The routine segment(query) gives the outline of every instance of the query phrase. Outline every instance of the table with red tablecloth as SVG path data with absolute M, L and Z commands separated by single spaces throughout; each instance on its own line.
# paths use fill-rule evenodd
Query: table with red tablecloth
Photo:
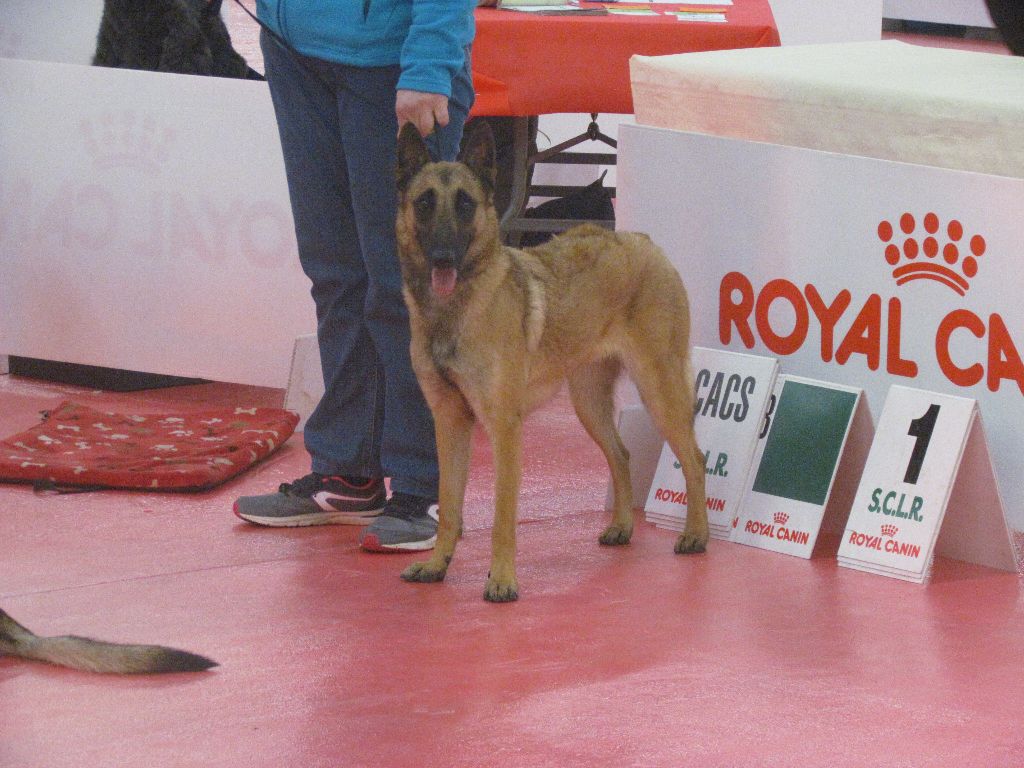
M 657 11 L 657 16 L 617 15 L 547 15 L 491 8 L 476 9 L 476 35 L 472 55 L 476 100 L 471 115 L 515 117 L 515 140 L 512 203 L 502 222 L 505 232 L 564 228 L 558 223 L 543 225 L 520 217 L 531 192 L 528 170 L 534 162 L 589 162 L 614 163 L 614 155 L 591 153 L 569 153 L 564 150 L 586 139 L 588 134 L 531 157 L 529 121 L 539 115 L 561 113 L 633 113 L 628 59 L 635 54 L 655 55 L 779 45 L 779 34 L 767 0 L 735 0 L 727 6 L 653 4 L 645 7 Z M 670 13 L 674 10 L 725 13 L 726 22 L 680 20 Z M 614 146 L 592 123 L 588 138 L 598 138 Z M 581 3 L 586 8 L 602 8 L 598 3 Z M 626 3 L 614 3 L 605 7 L 624 7 Z
M 734 0 L 731 6 L 719 6 L 651 4 L 657 16 L 638 16 L 615 14 L 596 16 L 544 15 L 482 7 L 476 10 L 476 37 L 473 47 L 473 73 L 477 96 L 472 114 L 525 116 L 555 113 L 633 113 L 629 75 L 629 59 L 633 54 L 654 55 L 779 45 L 779 35 L 767 0 Z M 679 21 L 670 11 L 696 9 L 725 13 L 726 22 Z M 596 3 L 582 3 L 586 7 L 602 7 Z

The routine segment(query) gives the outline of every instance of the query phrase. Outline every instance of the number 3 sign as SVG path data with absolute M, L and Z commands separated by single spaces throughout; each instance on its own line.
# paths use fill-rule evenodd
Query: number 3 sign
M 1012 571 L 1015 567 L 1012 550 L 975 400 L 895 386 L 891 388 L 884 405 L 838 553 L 840 565 L 917 582 L 928 580 L 935 552 Z

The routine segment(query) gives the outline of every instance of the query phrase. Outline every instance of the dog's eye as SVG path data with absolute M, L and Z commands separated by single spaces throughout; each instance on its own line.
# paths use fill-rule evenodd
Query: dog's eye
M 464 191 L 460 189 L 456 195 L 455 204 L 455 208 L 458 216 L 463 219 L 468 219 L 472 218 L 475 212 L 477 205 L 476 201 L 468 194 Z
M 418 214 L 429 215 L 434 209 L 436 200 L 435 195 L 433 190 L 428 190 L 415 199 L 413 205 L 415 210 Z

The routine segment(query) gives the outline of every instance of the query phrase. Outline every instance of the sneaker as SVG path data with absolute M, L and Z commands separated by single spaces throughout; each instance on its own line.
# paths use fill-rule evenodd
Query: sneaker
M 235 502 L 233 510 L 236 516 L 251 523 L 277 527 L 291 527 L 332 524 L 364 525 L 379 515 L 385 507 L 386 494 L 383 479 L 370 480 L 365 485 L 355 485 L 340 477 L 311 473 L 292 483 L 282 483 L 276 493 L 254 496 L 241 497 Z
M 395 552 L 431 550 L 435 545 L 438 519 L 438 504 L 433 500 L 402 493 L 394 493 L 382 512 L 360 535 L 360 546 L 365 550 L 373 552 Z

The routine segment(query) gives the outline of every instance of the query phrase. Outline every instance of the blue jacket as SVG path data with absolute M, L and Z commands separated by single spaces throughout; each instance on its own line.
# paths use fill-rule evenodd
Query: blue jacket
M 475 32 L 473 12 L 478 0 L 257 0 L 258 17 L 298 51 L 308 56 L 360 67 L 401 65 L 399 88 L 451 96 L 451 82 L 456 72 L 463 66 L 467 47 L 472 41 Z

